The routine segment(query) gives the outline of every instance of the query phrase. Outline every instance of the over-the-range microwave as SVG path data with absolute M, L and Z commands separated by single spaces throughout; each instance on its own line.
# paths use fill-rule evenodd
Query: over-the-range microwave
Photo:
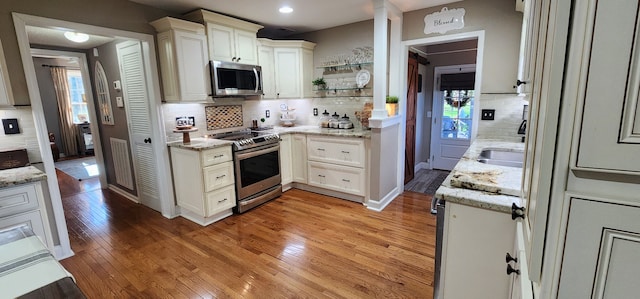
M 261 66 L 255 65 L 250 65 L 230 62 L 216 61 L 211 60 L 210 65 L 212 91 L 213 97 L 238 96 L 242 96 L 263 95 Z

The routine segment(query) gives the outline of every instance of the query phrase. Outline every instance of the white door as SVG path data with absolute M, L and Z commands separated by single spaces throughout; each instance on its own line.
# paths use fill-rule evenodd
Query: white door
M 456 164 L 470 146 L 473 129 L 473 112 L 475 100 L 474 81 L 466 81 L 462 84 L 449 84 L 443 85 L 442 79 L 460 80 L 471 77 L 475 80 L 475 65 L 461 65 L 459 66 L 436 67 L 434 73 L 433 110 L 433 119 L 431 149 L 431 167 L 437 169 L 452 170 Z M 451 75 L 460 75 L 455 78 Z
M 140 41 L 128 41 L 117 44 L 118 61 L 120 66 L 122 89 L 124 97 L 129 130 L 130 141 L 137 187 L 138 198 L 141 203 L 155 210 L 162 212 L 162 207 L 160 198 L 156 165 L 155 161 L 157 153 L 153 149 L 151 136 L 153 135 L 152 122 L 150 114 L 151 110 L 145 76 L 145 72 Z

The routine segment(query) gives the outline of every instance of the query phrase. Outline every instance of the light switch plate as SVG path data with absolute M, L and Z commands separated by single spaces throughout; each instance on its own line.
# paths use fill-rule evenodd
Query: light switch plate
M 494 120 L 495 118 L 495 109 L 482 109 L 481 114 L 481 120 Z
M 120 108 L 124 107 L 124 105 L 123 98 L 121 97 L 116 97 L 116 103 L 117 107 L 121 107 Z
M 10 119 L 2 119 L 3 126 L 4 128 L 4 132 L 6 135 L 15 134 L 19 134 L 20 132 L 18 121 L 15 117 Z

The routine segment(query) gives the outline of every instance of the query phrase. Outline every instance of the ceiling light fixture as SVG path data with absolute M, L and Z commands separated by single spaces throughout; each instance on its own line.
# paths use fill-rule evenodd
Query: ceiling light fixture
M 293 11 L 294 10 L 290 7 L 288 6 L 284 6 L 279 9 L 280 14 L 281 13 L 288 14 L 288 13 L 292 13 Z
M 89 40 L 89 35 L 82 33 L 68 31 L 64 33 L 64 36 L 69 40 L 78 43 L 83 43 Z

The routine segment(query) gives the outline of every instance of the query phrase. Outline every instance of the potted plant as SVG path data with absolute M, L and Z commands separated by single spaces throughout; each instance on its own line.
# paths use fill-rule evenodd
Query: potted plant
M 327 85 L 326 82 L 323 77 L 320 77 L 312 81 L 312 84 L 317 87 L 316 88 L 317 90 L 321 90 L 326 89 Z
M 396 96 L 387 96 L 386 99 L 386 109 L 388 113 L 388 116 L 393 116 L 397 114 L 398 109 L 398 97 Z

